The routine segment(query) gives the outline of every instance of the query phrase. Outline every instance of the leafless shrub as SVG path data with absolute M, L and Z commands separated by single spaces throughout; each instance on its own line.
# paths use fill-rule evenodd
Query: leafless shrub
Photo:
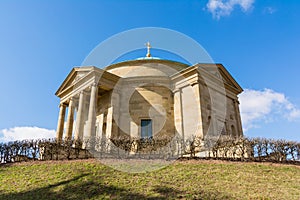
M 205 140 L 197 136 L 193 136 L 184 140 L 179 136 L 170 137 L 164 136 L 141 139 L 127 136 L 120 136 L 111 138 L 99 137 L 91 138 L 87 140 L 82 140 L 66 139 L 62 141 L 58 141 L 54 139 L 47 139 L 27 140 L 4 143 L 0 143 L 0 159 L 1 163 L 18 162 L 32 160 L 46 160 L 77 159 L 95 157 L 100 158 L 113 155 L 122 158 L 130 157 L 141 158 L 160 158 L 167 159 L 187 156 L 194 157 L 199 152 L 203 151 L 207 152 L 206 156 L 221 159 L 233 159 L 259 161 L 284 162 L 291 162 L 300 161 L 300 143 L 294 141 L 280 140 L 261 138 L 246 138 L 244 137 L 234 138 L 226 136 L 205 138 Z

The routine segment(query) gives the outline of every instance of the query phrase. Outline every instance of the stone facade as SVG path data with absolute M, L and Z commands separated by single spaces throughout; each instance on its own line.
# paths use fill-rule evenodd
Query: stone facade
M 165 60 L 145 58 L 145 59 L 127 61 L 111 65 L 101 69 L 91 66 L 74 67 L 56 93 L 60 100 L 60 108 L 57 129 L 57 139 L 69 138 L 82 139 L 94 137 L 102 137 L 111 138 L 125 135 L 130 137 L 141 138 L 144 130 L 153 137 L 167 136 L 171 137 L 178 135 L 184 139 L 195 135 L 204 139 L 207 135 L 229 135 L 236 137 L 243 136 L 239 109 L 238 94 L 242 92 L 242 88 L 235 81 L 222 64 L 198 64 L 190 66 L 186 64 Z

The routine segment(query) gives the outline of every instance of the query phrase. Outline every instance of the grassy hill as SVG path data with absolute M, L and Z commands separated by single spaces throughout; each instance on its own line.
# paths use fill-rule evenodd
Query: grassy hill
M 20 163 L 0 166 L 0 199 L 296 199 L 300 199 L 300 166 L 284 165 L 265 163 L 250 163 L 215 161 L 178 161 L 162 169 L 152 172 L 135 174 L 118 171 L 106 166 L 95 160 L 76 160 L 72 161 L 52 161 Z

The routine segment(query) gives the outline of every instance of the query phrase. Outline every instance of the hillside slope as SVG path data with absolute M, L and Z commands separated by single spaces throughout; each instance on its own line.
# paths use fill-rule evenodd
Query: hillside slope
M 250 163 L 215 161 L 178 161 L 162 169 L 152 172 L 135 174 L 122 172 L 113 169 L 102 164 L 96 160 L 76 160 L 72 161 L 57 161 L 31 162 L 0 166 L 0 199 L 261 199 L 300 199 L 300 166 L 272 164 Z

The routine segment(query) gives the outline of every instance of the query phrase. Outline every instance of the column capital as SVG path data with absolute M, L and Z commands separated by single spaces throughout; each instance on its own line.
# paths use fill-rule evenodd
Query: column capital
M 204 81 L 201 77 L 201 79 L 199 79 L 191 81 L 190 85 L 192 86 L 197 85 L 201 85 L 199 84 L 205 85 L 206 84 L 205 79 Z
M 59 108 L 62 107 L 67 107 L 67 106 L 64 102 L 59 104 Z
M 96 82 L 94 82 L 90 85 L 93 86 L 98 86 L 98 83 Z
M 198 81 L 194 81 L 189 84 L 192 86 L 192 87 L 196 85 L 199 85 L 200 82 L 197 80 Z
M 69 100 L 73 100 L 71 101 L 76 102 L 79 98 L 79 94 L 76 94 L 72 96 Z
M 75 99 L 76 98 L 72 97 L 69 99 L 69 103 L 68 106 L 71 107 L 73 106 Z
M 84 89 L 80 91 L 73 96 L 72 97 L 72 98 L 77 99 L 79 99 L 77 98 L 81 95 L 80 94 L 86 95 L 88 93 L 84 90 L 86 89 Z
M 237 99 L 233 99 L 233 103 L 235 103 L 240 104 L 240 103 Z
M 181 88 L 177 88 L 172 91 L 174 94 L 177 93 L 182 93 L 182 89 Z
M 88 85 L 88 89 L 91 89 L 93 87 L 97 87 L 98 85 L 98 83 L 97 82 L 93 82 L 89 87 Z

